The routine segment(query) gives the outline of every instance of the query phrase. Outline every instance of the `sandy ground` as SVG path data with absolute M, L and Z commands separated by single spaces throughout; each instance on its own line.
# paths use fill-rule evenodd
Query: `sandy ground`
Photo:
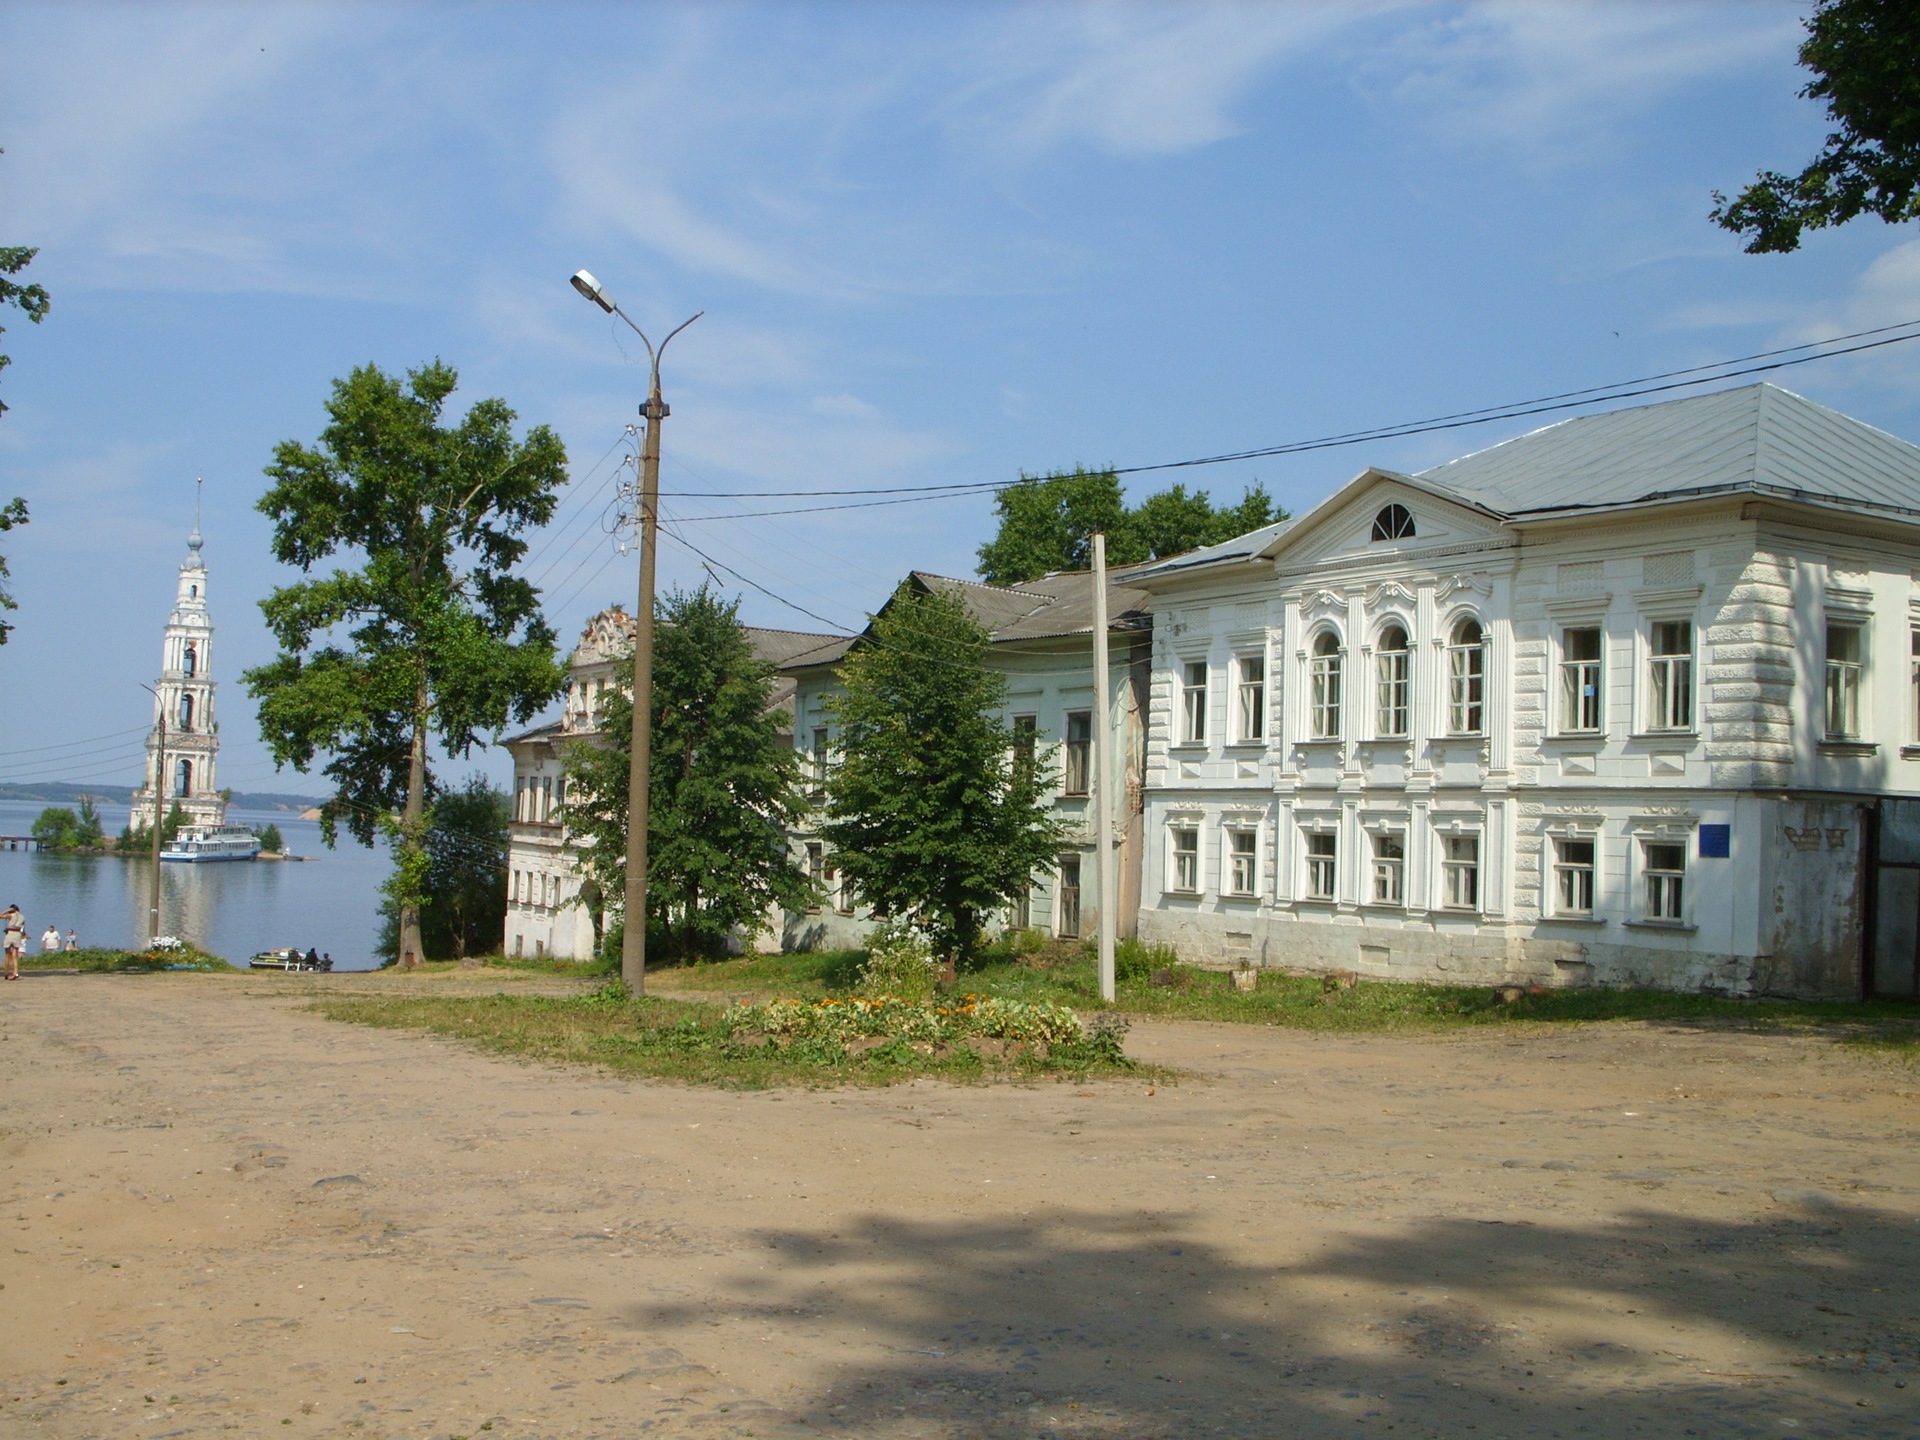
M 290 991 L 380 980 L 180 977 L 32 977 L 0 992 L 0 1220 L 10 1232 L 0 1277 L 0 1433 L 9 1436 L 837 1436 L 854 1437 L 1920 1435 L 1920 1069 L 1819 1041 L 1622 1025 L 1409 1039 L 1332 1037 L 1195 1023 L 1139 1025 L 1128 1048 L 1195 1073 L 1184 1083 L 723 1093 L 516 1064 L 433 1039 L 329 1023 L 298 1010 Z

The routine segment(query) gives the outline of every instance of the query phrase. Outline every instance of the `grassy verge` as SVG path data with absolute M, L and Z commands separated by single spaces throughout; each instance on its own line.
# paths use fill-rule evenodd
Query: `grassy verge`
M 1626 1021 L 1687 1023 L 1732 1028 L 1816 1028 L 1832 1030 L 1835 1037 L 1920 1058 L 1920 1010 L 1897 1002 L 1760 1001 L 1646 990 L 1554 990 L 1524 995 L 1508 1003 L 1489 987 L 1439 986 L 1362 980 L 1346 988 L 1328 988 L 1322 978 L 1262 971 L 1253 992 L 1237 992 L 1225 974 L 1174 965 L 1172 987 L 1154 987 L 1145 975 L 1126 977 L 1117 985 L 1116 1009 L 1134 1014 L 1341 1032 L 1437 1031 L 1532 1022 L 1563 1023 Z M 864 952 L 832 951 L 807 954 L 758 955 L 659 971 L 654 978 L 663 992 L 753 996 L 791 995 L 809 999 L 848 994 Z M 1003 998 L 1068 1004 L 1080 1009 L 1100 1008 L 1093 962 L 1079 956 L 1054 966 L 995 959 L 961 974 L 961 988 Z
M 700 1084 L 753 1088 L 785 1085 L 890 1084 L 926 1075 L 961 1082 L 999 1078 L 1084 1079 L 1115 1077 L 1165 1079 L 1168 1072 L 1056 1046 L 1041 1059 L 1032 1054 L 992 1061 L 958 1046 L 927 1053 L 902 1040 L 849 1056 L 842 1044 L 824 1038 L 798 1039 L 783 1046 L 764 1040 L 736 1044 L 732 1026 L 722 1022 L 723 1004 L 655 998 L 632 1000 L 612 987 L 585 996 L 404 996 L 346 997 L 316 1001 L 311 1008 L 329 1019 L 450 1036 L 495 1053 L 551 1062 L 592 1064 L 628 1074 Z
M 154 952 L 139 952 L 111 949 L 88 949 L 42 955 L 32 954 L 21 957 L 21 973 L 71 971 L 91 973 L 143 973 L 166 970 L 192 970 L 213 973 L 232 973 L 232 967 L 219 957 L 189 947 L 185 949 Z

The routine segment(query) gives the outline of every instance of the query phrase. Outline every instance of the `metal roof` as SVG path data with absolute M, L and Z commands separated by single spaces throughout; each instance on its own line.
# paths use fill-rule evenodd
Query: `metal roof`
M 1296 520 L 1289 518 L 1216 544 L 1180 554 L 1142 568 L 1138 574 L 1157 577 L 1193 568 L 1224 564 L 1257 558 L 1265 548 L 1294 525 Z
M 1851 506 L 1920 512 L 1920 447 L 1775 385 L 1762 383 L 1635 408 L 1571 418 L 1422 472 L 1418 478 L 1506 515 L 1521 516 L 1741 490 L 1824 500 Z

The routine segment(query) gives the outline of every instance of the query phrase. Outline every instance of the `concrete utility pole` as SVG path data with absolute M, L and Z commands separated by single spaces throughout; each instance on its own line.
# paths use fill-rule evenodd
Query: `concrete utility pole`
M 661 394 L 660 359 L 669 341 L 705 313 L 700 311 L 667 335 L 657 350 L 642 330 L 618 307 L 589 272 L 581 270 L 570 279 L 574 288 L 609 314 L 617 314 L 645 343 L 650 359 L 649 395 L 639 412 L 647 421 L 642 450 L 640 510 L 640 564 L 632 688 L 633 724 L 629 778 L 629 804 L 621 977 L 633 995 L 644 995 L 646 899 L 647 889 L 655 579 L 660 426 L 670 411 Z
M 157 730 L 155 754 L 155 770 L 153 783 L 154 811 L 151 832 L 151 865 L 148 939 L 150 945 L 161 933 L 161 863 L 164 777 L 166 772 L 166 718 L 164 701 L 157 691 L 143 685 L 156 699 Z
M 1104 533 L 1096 532 L 1092 537 L 1093 564 L 1094 788 L 1096 807 L 1096 865 L 1098 909 L 1098 977 L 1101 999 L 1111 1003 L 1115 998 L 1115 943 L 1117 899 L 1111 838 L 1113 825 L 1112 764 L 1109 701 L 1108 612 Z

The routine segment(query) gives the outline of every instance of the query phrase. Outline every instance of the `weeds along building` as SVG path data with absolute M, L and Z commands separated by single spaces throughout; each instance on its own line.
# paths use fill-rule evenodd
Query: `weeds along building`
M 1913 995 L 1920 920 L 1920 562 L 1920 448 L 1770 384 L 1561 422 L 1413 476 L 1369 468 L 1297 520 L 1136 572 L 1129 581 L 1151 595 L 1152 655 L 1144 770 L 1143 939 L 1172 942 L 1186 957 L 1434 981 L 1646 986 L 1812 996 Z
M 565 799 L 568 750 L 574 744 L 604 744 L 600 710 L 609 689 L 630 695 L 635 622 L 627 612 L 615 606 L 590 618 L 569 660 L 560 717 L 505 740 L 514 761 L 513 818 L 508 856 L 508 902 L 504 944 L 509 955 L 585 960 L 595 955 L 602 917 L 601 896 L 581 874 L 560 811 Z M 753 654 L 775 668 L 825 647 L 844 644 L 839 637 L 746 627 Z M 776 673 L 772 705 L 783 717 L 782 732 L 790 732 L 794 684 Z

